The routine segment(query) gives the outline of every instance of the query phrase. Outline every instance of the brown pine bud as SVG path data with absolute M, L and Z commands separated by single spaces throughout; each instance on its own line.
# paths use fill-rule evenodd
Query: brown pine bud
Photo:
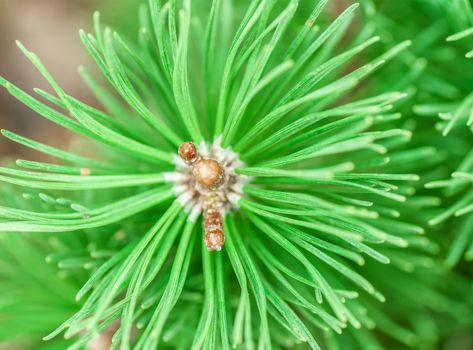
M 220 251 L 224 243 L 224 233 L 222 229 L 219 228 L 215 229 L 205 230 L 205 237 L 204 237 L 206 245 L 209 251 Z
M 225 176 L 223 169 L 218 162 L 212 159 L 199 159 L 195 164 L 192 171 L 197 184 L 206 190 L 213 190 L 217 188 L 223 184 Z
M 179 148 L 179 154 L 185 163 L 190 165 L 196 161 L 198 157 L 198 154 L 197 149 L 194 143 L 190 142 L 186 142 L 182 144 L 181 144 Z
M 206 229 L 210 229 L 212 227 L 221 227 L 222 223 L 222 220 L 221 215 L 218 211 L 214 210 L 210 211 L 208 211 L 204 213 L 204 226 Z

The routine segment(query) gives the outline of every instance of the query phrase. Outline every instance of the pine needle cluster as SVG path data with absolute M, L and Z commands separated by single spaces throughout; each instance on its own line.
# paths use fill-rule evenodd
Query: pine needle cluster
M 413 1 L 401 7 L 395 2 L 360 1 L 332 17 L 331 0 L 161 1 L 151 0 L 140 8 L 137 40 L 128 39 L 101 23 L 99 13 L 94 14 L 93 33 L 79 32 L 83 44 L 98 68 L 96 72 L 80 68 L 80 75 L 97 98 L 100 108 L 80 101 L 62 89 L 38 57 L 20 43 L 17 45 L 50 85 L 51 91 L 35 89 L 33 95 L 0 77 L 0 84 L 14 97 L 41 116 L 77 134 L 79 140 L 69 149 L 59 149 L 3 129 L 3 137 L 57 159 L 54 164 L 22 159 L 0 169 L 2 205 L 0 209 L 0 342 L 26 349 L 315 349 L 433 349 L 453 335 L 459 339 L 473 329 L 471 269 L 460 257 L 473 258 L 473 154 L 471 150 L 472 101 L 470 80 L 465 75 L 471 64 L 467 40 L 473 32 L 473 13 L 468 1 Z M 177 149 L 186 140 L 203 146 L 217 142 L 241 160 L 234 173 L 246 179 L 236 207 L 224 216 L 225 244 L 221 252 L 208 252 L 203 239 L 202 218 L 180 199 L 168 174 L 179 172 Z M 413 17 L 405 26 L 396 16 Z

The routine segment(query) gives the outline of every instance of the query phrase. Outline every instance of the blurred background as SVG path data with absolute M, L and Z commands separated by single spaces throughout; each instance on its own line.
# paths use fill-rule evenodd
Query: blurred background
M 48 85 L 34 67 L 25 57 L 17 47 L 15 41 L 19 40 L 30 50 L 37 54 L 59 83 L 68 93 L 84 101 L 94 104 L 93 98 L 77 73 L 77 66 L 82 65 L 88 66 L 92 64 L 81 44 L 78 34 L 79 28 L 90 29 L 93 11 L 100 10 L 104 22 L 116 28 L 129 33 L 134 33 L 134 24 L 138 15 L 138 7 L 141 1 L 132 0 L 0 0 L 0 75 L 28 92 L 36 87 L 51 91 Z M 60 146 L 70 141 L 70 136 L 64 129 L 40 117 L 22 105 L 2 89 L 0 89 L 0 128 L 10 130 L 54 146 Z M 6 156 L 26 158 L 31 157 L 33 151 L 0 137 L 0 159 Z M 35 160 L 40 158 L 41 153 L 34 153 Z

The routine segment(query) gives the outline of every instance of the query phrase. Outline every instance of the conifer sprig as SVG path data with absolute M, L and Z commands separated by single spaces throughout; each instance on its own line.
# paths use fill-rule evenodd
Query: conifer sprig
M 199 2 L 151 0 L 141 8 L 138 40 L 129 40 L 101 24 L 99 14 L 94 15 L 94 34 L 79 32 L 82 41 L 104 79 L 82 68 L 79 72 L 102 106 L 98 109 L 70 96 L 60 87 L 37 56 L 18 45 L 50 85 L 54 94 L 37 89 L 33 96 L 0 77 L 0 84 L 13 96 L 45 118 L 81 136 L 87 148 L 64 151 L 4 130 L 4 137 L 56 158 L 57 164 L 18 159 L 16 166 L 0 168 L 0 180 L 24 192 L 22 199 L 0 207 L 0 232 L 42 232 L 56 241 L 55 251 L 46 258 L 82 284 L 75 297 L 81 306 L 44 340 L 55 339 L 61 334 L 72 341 L 67 349 L 90 348 L 95 337 L 110 337 L 111 349 L 231 349 L 276 349 L 301 345 L 313 349 L 336 348 L 353 337 L 363 344 L 382 347 L 371 330 L 376 327 L 394 340 L 414 347 L 435 334 L 431 329 L 414 332 L 400 322 L 396 305 L 416 308 L 423 325 L 434 310 L 458 321 L 472 306 L 470 302 L 451 303 L 444 300 L 449 293 L 436 284 L 436 273 L 423 273 L 421 269 L 439 268 L 433 256 L 440 247 L 424 235 L 423 219 L 440 200 L 430 195 L 413 195 L 422 186 L 417 173 L 432 165 L 435 148 L 409 145 L 414 128 L 396 111 L 414 97 L 408 85 L 415 80 L 422 68 L 414 64 L 406 78 L 389 89 L 370 88 L 380 69 L 401 57 L 411 60 L 411 40 L 400 41 L 373 55 L 381 41 L 370 21 L 365 27 L 353 22 L 358 4 L 351 5 L 330 23 L 323 14 L 328 0 L 315 1 L 309 12 L 297 1 L 256 0 L 235 3 L 217 0 L 207 7 Z M 235 168 L 236 176 L 247 176 L 237 208 L 225 215 L 226 244 L 220 253 L 209 253 L 202 239 L 202 224 L 178 195 L 168 175 L 181 171 L 176 159 L 178 146 L 189 139 L 204 147 L 220 140 L 223 151 L 230 147 L 244 163 Z M 406 297 L 383 315 L 381 303 L 396 300 L 396 292 Z M 462 167 L 448 186 L 471 181 Z M 463 289 L 466 281 L 449 274 L 447 278 Z M 416 290 L 423 293 L 426 302 L 418 306 Z M 371 1 L 365 1 L 368 17 L 373 9 Z M 472 321 L 466 316 L 459 323 L 469 325 Z M 469 202 L 457 210 L 469 212 Z M 392 280 L 382 281 L 388 270 Z M 440 311 L 430 307 L 438 301 Z M 417 217 L 411 214 L 428 208 Z M 421 285 L 415 278 L 426 278 Z

